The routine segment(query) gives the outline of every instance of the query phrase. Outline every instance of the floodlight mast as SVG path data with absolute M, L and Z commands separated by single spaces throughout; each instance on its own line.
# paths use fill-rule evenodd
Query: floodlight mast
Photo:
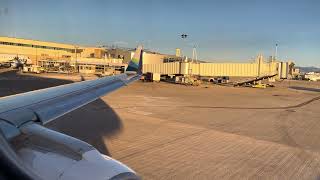
M 183 40 L 185 41 L 185 40 L 189 35 L 184 33 L 180 35 Z M 180 54 L 183 56 L 183 53 Z

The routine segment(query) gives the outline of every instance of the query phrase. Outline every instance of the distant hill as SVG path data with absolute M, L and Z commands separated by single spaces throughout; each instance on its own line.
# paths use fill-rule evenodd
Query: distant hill
M 312 72 L 320 72 L 320 68 L 315 67 L 311 66 L 312 67 L 297 67 L 301 70 L 299 71 L 303 73 Z

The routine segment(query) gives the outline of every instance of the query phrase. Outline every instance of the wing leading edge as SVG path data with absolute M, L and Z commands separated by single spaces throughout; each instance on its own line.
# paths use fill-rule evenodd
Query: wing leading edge
M 136 52 L 129 64 L 127 70 L 131 73 L 126 73 L 118 75 L 100 78 L 96 80 L 84 81 L 50 88 L 33 91 L 16 95 L 0 98 L 0 128 L 8 139 L 19 135 L 19 128 L 26 123 L 37 122 L 43 125 L 63 115 L 89 103 L 106 94 L 111 92 L 140 78 L 142 66 L 142 48 L 140 45 L 136 50 Z M 135 73 L 131 72 L 135 71 Z

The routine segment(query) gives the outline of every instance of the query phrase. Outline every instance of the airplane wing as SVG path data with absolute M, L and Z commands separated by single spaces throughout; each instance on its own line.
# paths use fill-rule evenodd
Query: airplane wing
M 44 89 L 29 92 L 0 98 L 0 129 L 7 140 L 11 140 L 14 139 L 22 134 L 30 134 L 44 136 L 48 139 L 56 141 L 63 141 L 59 143 L 69 147 L 68 142 L 75 140 L 69 138 L 65 135 L 54 133 L 50 130 L 41 129 L 38 125 L 43 125 L 63 115 L 89 103 L 108 93 L 109 93 L 134 81 L 139 79 L 141 75 L 142 61 L 142 47 L 139 46 L 133 58 L 129 64 L 126 73 L 113 76 L 105 77 L 94 80 L 80 82 Z M 71 150 L 76 148 L 70 146 Z M 57 136 L 55 137 L 48 137 L 50 136 Z M 84 152 L 81 155 L 83 156 Z
M 89 103 L 108 93 L 113 91 L 138 79 L 140 75 L 138 74 L 130 76 L 126 74 L 121 74 L 119 75 L 100 78 L 96 80 L 86 81 L 49 88 L 1 98 L 0 99 L 0 118 L 1 120 L 14 128 L 18 128 L 29 122 L 37 122 L 43 125 L 71 111 Z M 6 128 L 1 130 L 3 130 L 8 139 L 16 135 L 12 128 Z

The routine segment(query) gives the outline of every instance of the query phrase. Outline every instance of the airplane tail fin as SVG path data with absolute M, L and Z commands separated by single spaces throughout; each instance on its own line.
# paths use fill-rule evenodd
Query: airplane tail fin
M 136 49 L 136 51 L 133 57 L 129 63 L 127 68 L 126 71 L 134 71 L 138 73 L 138 74 L 142 74 L 142 67 L 143 63 L 142 60 L 143 52 L 143 48 L 140 44 Z

